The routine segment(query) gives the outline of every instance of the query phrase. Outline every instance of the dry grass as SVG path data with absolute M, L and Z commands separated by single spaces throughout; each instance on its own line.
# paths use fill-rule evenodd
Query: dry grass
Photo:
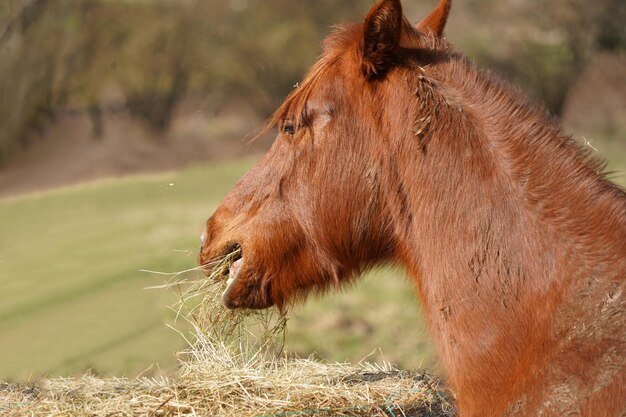
M 34 384 L 0 384 L 0 415 L 9 416 L 274 416 L 452 416 L 453 412 L 435 378 L 427 374 L 401 371 L 388 364 L 373 364 L 363 363 L 356 365 L 326 363 L 310 359 L 290 358 L 281 354 L 286 320 L 275 312 L 228 311 L 221 306 L 221 295 L 226 285 L 221 277 L 225 275 L 236 254 L 231 254 L 213 265 L 214 271 L 211 277 L 189 280 L 176 273 L 164 287 L 175 287 L 180 293 L 180 303 L 173 308 L 189 321 L 194 330 L 188 349 L 180 354 L 180 368 L 176 378 L 104 379 L 88 375 L 78 379 L 50 379 Z

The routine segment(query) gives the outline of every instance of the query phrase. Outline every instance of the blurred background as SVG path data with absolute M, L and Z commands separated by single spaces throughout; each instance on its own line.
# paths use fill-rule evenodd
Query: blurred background
M 177 299 L 167 291 L 144 289 L 165 282 L 165 277 L 142 270 L 170 272 L 194 267 L 202 225 L 235 181 L 272 142 L 268 137 L 248 145 L 247 140 L 302 77 L 320 51 L 320 42 L 335 22 L 360 20 L 374 3 L 369 0 L 0 0 L 0 380 L 24 380 L 44 375 L 69 376 L 91 369 L 98 374 L 122 376 L 169 374 L 176 368 L 175 352 L 186 346 L 182 337 L 164 324 L 174 324 L 174 315 L 166 307 Z M 476 62 L 519 86 L 561 120 L 563 127 L 607 162 L 614 181 L 626 186 L 626 6 L 621 0 L 468 0 L 455 2 L 448 26 L 447 39 Z M 291 312 L 286 350 L 302 355 L 314 354 L 333 361 L 386 360 L 407 368 L 438 366 L 413 294 L 401 271 L 383 269 L 372 272 L 353 289 L 309 302 Z M 436 0 L 404 0 L 405 14 L 416 22 L 435 6 Z

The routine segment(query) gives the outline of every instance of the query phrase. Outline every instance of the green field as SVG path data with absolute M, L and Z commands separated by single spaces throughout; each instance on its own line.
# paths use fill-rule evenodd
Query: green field
M 28 379 L 44 375 L 64 376 L 82 373 L 89 369 L 104 375 L 131 376 L 143 371 L 150 375 L 172 371 L 176 365 L 175 352 L 186 346 L 181 336 L 165 325 L 174 323 L 174 315 L 167 309 L 177 298 L 166 290 L 148 290 L 144 288 L 164 283 L 165 277 L 140 271 L 178 271 L 194 267 L 202 228 L 205 220 L 236 181 L 253 163 L 254 158 L 240 161 L 200 166 L 175 173 L 111 180 L 23 197 L 0 201 L 0 380 Z M 373 353 L 369 360 L 387 360 L 407 368 L 436 367 L 432 346 L 428 340 L 411 287 L 400 271 L 382 269 L 371 273 L 354 287 L 319 299 L 314 299 L 290 312 L 286 349 L 303 356 L 314 353 L 331 360 L 356 362 Z M 626 165 L 620 143 L 613 154 L 609 143 L 610 169 L 625 171 Z M 613 178 L 623 185 L 626 178 L 620 175 Z
M 203 223 L 240 175 L 254 162 L 252 158 L 243 161 L 197 167 L 178 173 L 113 180 L 8 200 L 0 201 L 0 373 L 0 379 L 24 379 L 44 374 L 62 376 L 77 374 L 89 369 L 105 375 L 131 376 L 147 369 L 149 374 L 172 370 L 176 363 L 174 352 L 186 346 L 180 336 L 164 324 L 173 322 L 173 314 L 166 308 L 177 299 L 166 290 L 148 290 L 144 288 L 163 283 L 166 278 L 139 270 L 176 271 L 194 267 Z M 314 352 L 330 359 L 357 361 L 381 346 L 385 358 L 407 366 L 431 365 L 432 351 L 427 343 L 411 289 L 398 272 L 384 270 L 371 274 L 353 290 L 309 302 L 291 313 L 287 349 L 306 356 Z
M 142 269 L 173 271 L 194 266 L 202 220 L 215 208 L 215 204 L 251 162 L 243 163 L 189 170 L 178 174 L 110 181 L 1 202 L 0 207 L 0 286 L 0 378 L 26 378 L 31 372 L 64 375 L 82 371 L 90 367 L 104 374 L 134 374 L 156 362 L 169 369 L 175 362 L 173 352 L 182 346 L 180 337 L 163 324 L 169 319 L 166 307 L 174 299 L 167 291 L 147 290 L 143 288 L 163 283 L 164 277 L 138 272 Z

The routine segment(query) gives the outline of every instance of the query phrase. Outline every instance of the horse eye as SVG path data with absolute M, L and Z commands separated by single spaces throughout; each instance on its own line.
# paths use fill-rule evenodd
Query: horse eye
M 282 129 L 283 133 L 284 133 L 288 135 L 293 135 L 296 133 L 296 129 L 292 121 L 285 121 L 283 124 Z

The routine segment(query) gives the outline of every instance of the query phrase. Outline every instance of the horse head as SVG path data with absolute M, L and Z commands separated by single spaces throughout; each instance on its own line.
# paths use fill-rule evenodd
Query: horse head
M 207 223 L 199 263 L 205 264 L 237 247 L 241 248 L 241 257 L 231 269 L 231 284 L 224 295 L 224 302 L 228 307 L 265 308 L 276 304 L 282 308 L 286 302 L 303 297 L 310 291 L 336 287 L 370 266 L 394 257 L 395 245 L 392 221 L 387 214 L 385 196 L 390 185 L 381 173 L 388 158 L 386 151 L 401 135 L 398 102 L 408 98 L 397 96 L 406 59 L 402 59 L 403 40 L 408 37 L 440 37 L 449 11 L 449 1 L 442 1 L 439 7 L 415 28 L 403 17 L 400 0 L 384 0 L 375 5 L 362 24 L 343 26 L 325 40 L 323 53 L 302 82 L 270 119 L 270 126 L 278 126 L 278 133 L 270 150 L 233 188 Z

